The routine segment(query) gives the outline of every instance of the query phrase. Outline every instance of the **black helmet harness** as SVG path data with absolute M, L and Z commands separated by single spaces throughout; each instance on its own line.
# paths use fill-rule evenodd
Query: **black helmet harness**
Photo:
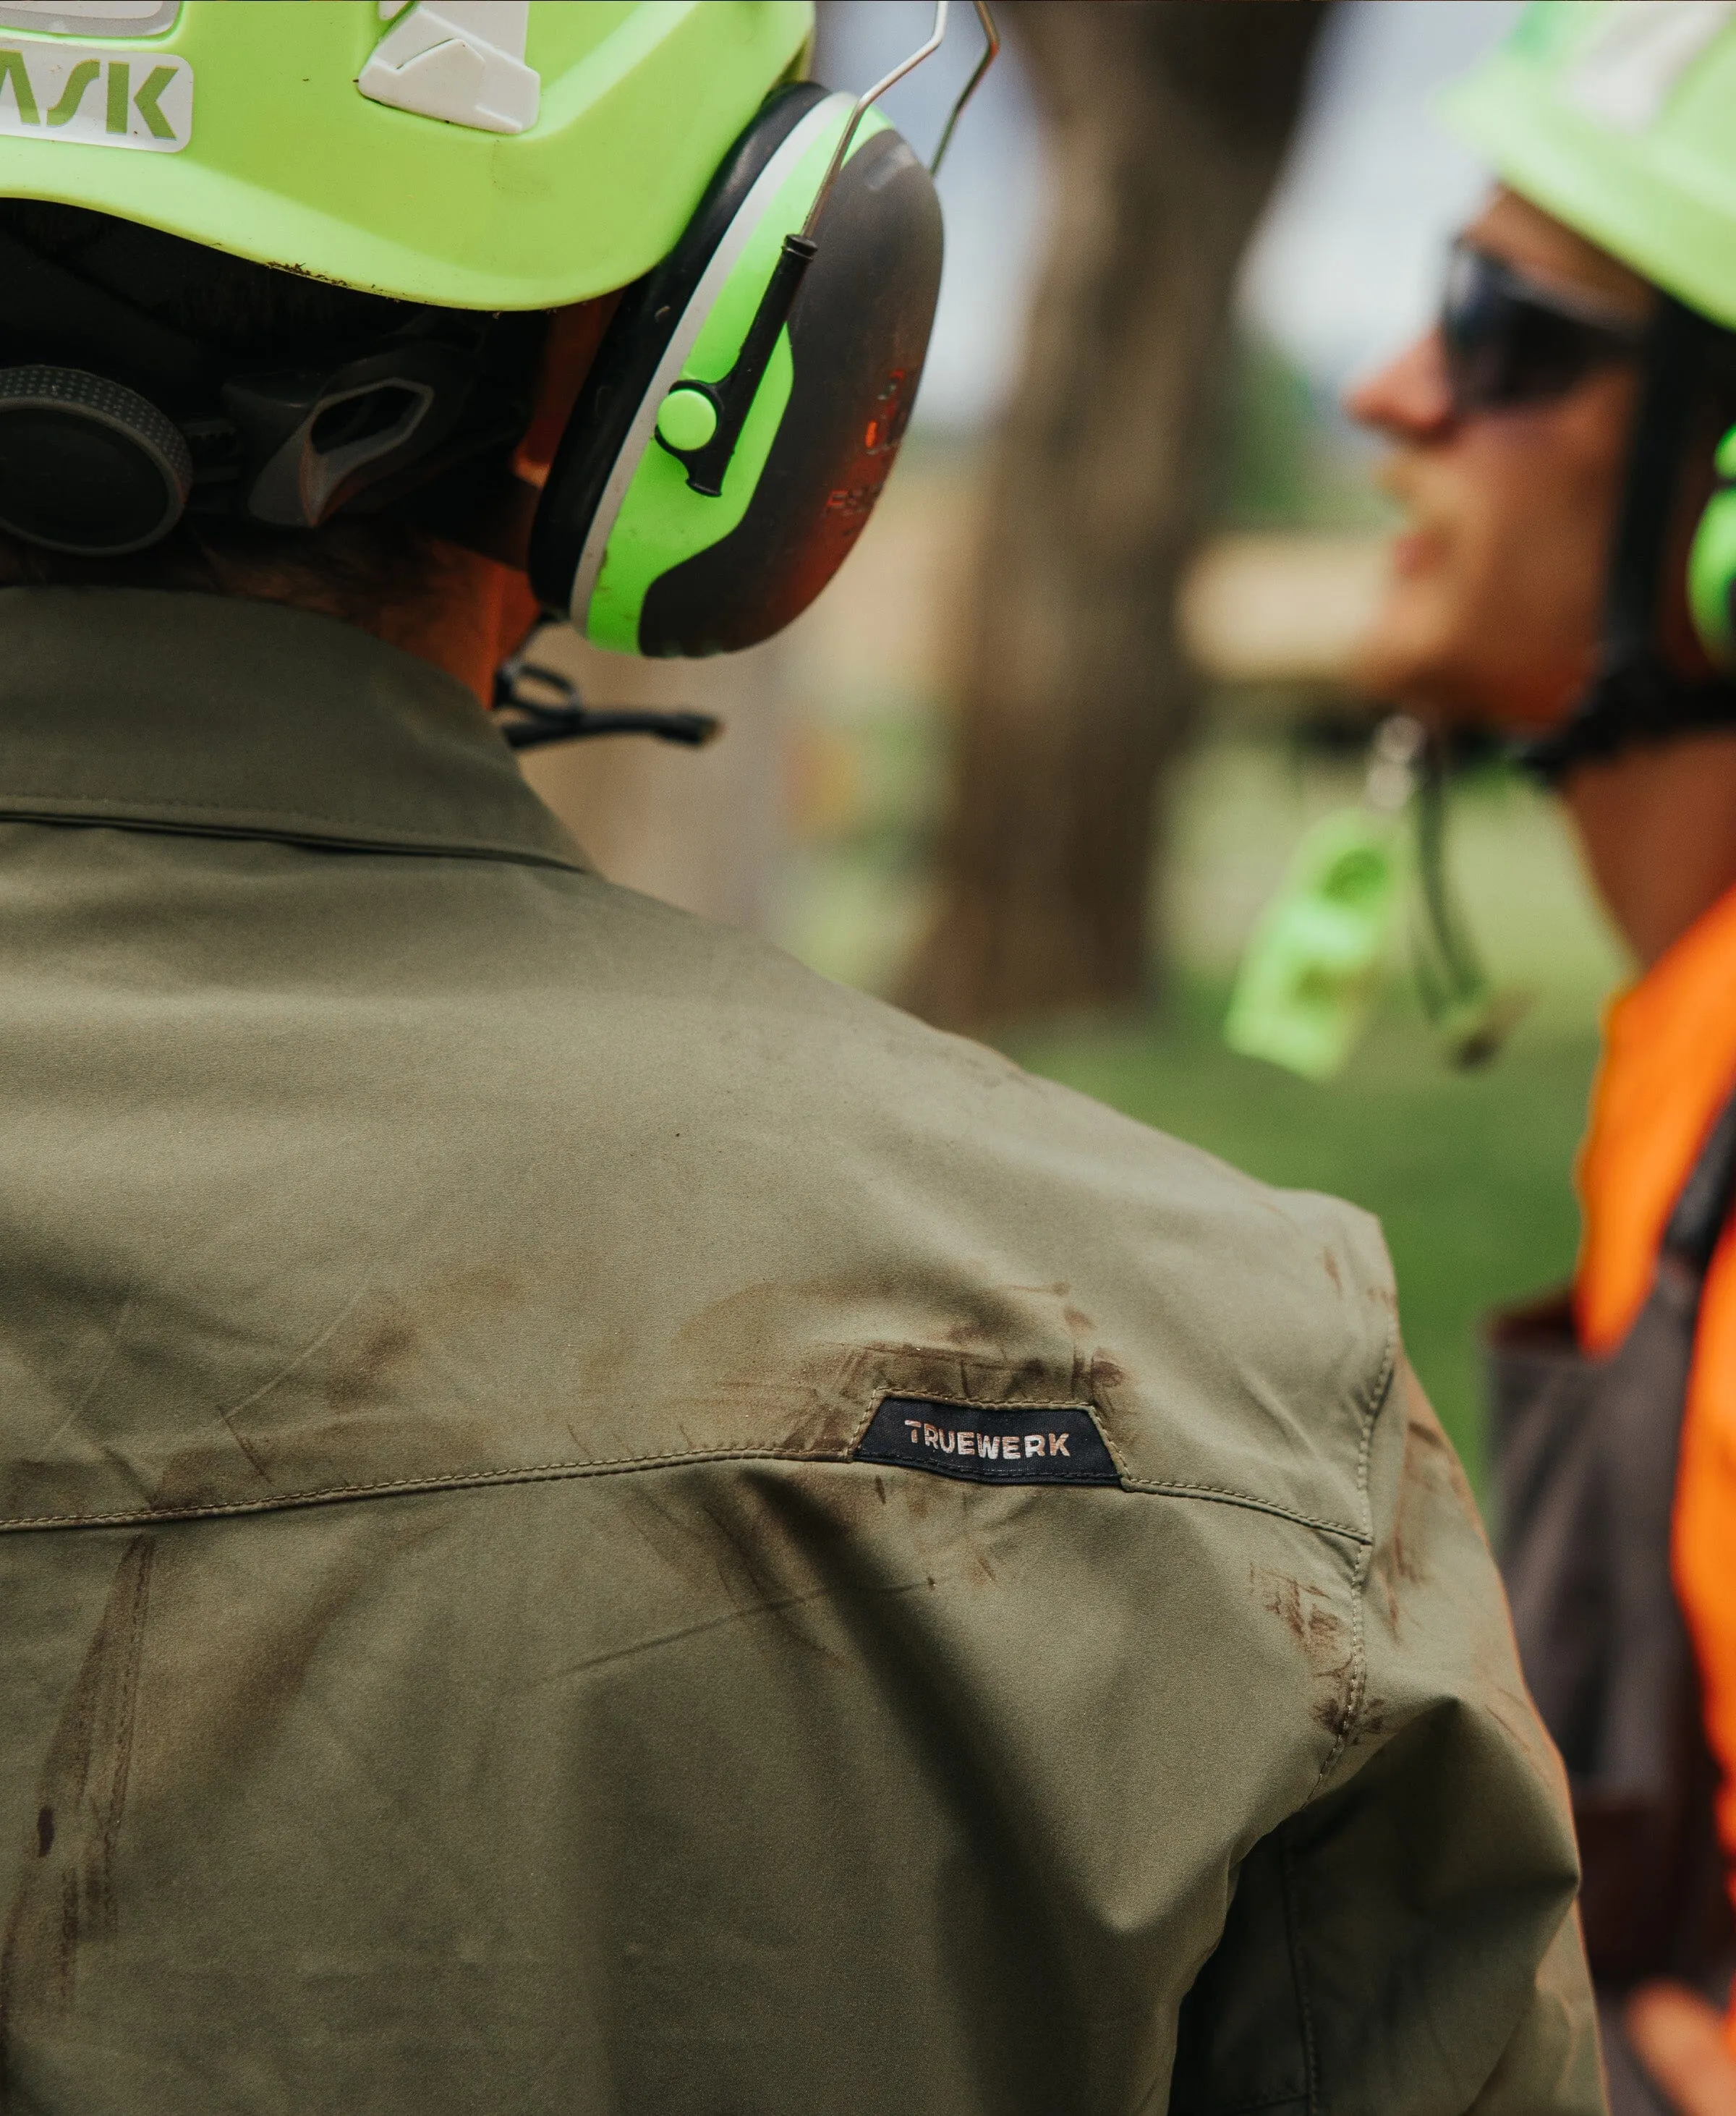
M 1591 683 L 1560 729 L 1519 746 L 1518 761 L 1547 784 L 1557 785 L 1579 765 L 1608 760 L 1633 747 L 1666 742 L 1686 734 L 1736 727 L 1736 680 L 1725 674 L 1688 674 L 1672 665 L 1661 637 L 1664 612 L 1676 585 L 1667 565 L 1679 527 L 1683 476 L 1694 466 L 1706 386 L 1736 345 L 1736 337 L 1661 290 L 1640 356 L 1640 389 L 1628 444 L 1605 586 L 1596 668 Z

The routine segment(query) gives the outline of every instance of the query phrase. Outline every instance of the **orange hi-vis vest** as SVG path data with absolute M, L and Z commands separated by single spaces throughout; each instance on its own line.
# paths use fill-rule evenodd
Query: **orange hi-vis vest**
M 1634 1322 L 1648 1290 L 1665 1221 L 1697 1153 L 1736 1083 L 1736 890 L 1731 890 L 1607 1010 L 1604 1051 L 1578 1171 L 1584 1231 L 1574 1290 L 1575 1318 L 1582 1347 L 1595 1355 L 1613 1351 Z M 1736 1873 L 1736 1242 L 1727 1227 L 1705 1282 L 1683 1429 L 1674 1519 L 1674 1575 L 1700 1664 L 1708 1736 L 1723 1773 L 1718 1822 L 1727 1858 Z

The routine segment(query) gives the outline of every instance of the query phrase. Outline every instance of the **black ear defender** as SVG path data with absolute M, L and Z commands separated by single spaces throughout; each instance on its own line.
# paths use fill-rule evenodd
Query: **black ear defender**
M 102 278 L 39 255 L 0 229 L 0 338 L 16 363 L 0 369 L 0 531 L 50 550 L 104 559 L 147 550 L 187 517 L 219 514 L 290 531 L 317 527 L 338 512 L 397 513 L 526 569 L 543 605 L 600 646 L 652 656 L 699 656 L 740 650 L 771 636 L 806 608 L 843 562 L 883 490 L 911 414 L 938 300 L 943 235 L 934 178 L 960 114 L 999 48 L 986 0 L 972 0 L 986 43 L 926 168 L 872 106 L 944 40 L 948 0 L 937 0 L 929 39 L 860 98 L 799 83 L 774 92 L 735 144 L 670 255 L 622 297 L 539 494 L 511 473 L 511 455 L 530 421 L 544 315 L 416 309 L 335 363 L 241 373 L 131 300 L 124 272 Z
M 537 508 L 530 539 L 529 577 L 543 605 L 599 646 L 650 656 L 700 656 L 741 650 L 770 637 L 806 608 L 840 567 L 883 490 L 915 401 L 938 297 L 943 233 L 933 180 L 961 112 L 999 48 L 988 6 L 975 0 L 986 48 L 954 106 L 929 168 L 871 108 L 887 90 L 939 48 L 945 34 L 948 0 L 938 0 L 928 41 L 858 99 L 801 83 L 773 94 L 737 141 L 673 251 L 622 299 L 570 418 Z

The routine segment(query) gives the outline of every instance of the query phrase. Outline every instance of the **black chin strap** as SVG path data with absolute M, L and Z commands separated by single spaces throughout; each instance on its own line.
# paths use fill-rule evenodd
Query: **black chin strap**
M 1606 586 L 1597 671 L 1570 717 L 1559 730 L 1519 748 L 1520 763 L 1550 785 L 1582 763 L 1606 759 L 1637 743 L 1665 741 L 1689 732 L 1736 725 L 1736 684 L 1726 679 L 1685 677 L 1669 668 L 1658 646 L 1656 619 L 1680 477 L 1699 390 L 1717 327 L 1685 306 L 1661 293 L 1647 344 Z

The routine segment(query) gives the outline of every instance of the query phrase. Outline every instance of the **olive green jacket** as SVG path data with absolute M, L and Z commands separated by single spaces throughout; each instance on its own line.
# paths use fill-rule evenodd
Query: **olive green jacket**
M 267 605 L 123 591 L 7 590 L 0 596 L 0 1781 L 8 1903 L 0 1972 L 4 2108 L 48 2116 L 470 2116 L 503 2111 L 722 2116 L 1095 2116 L 1095 2112 L 1593 2112 L 1601 2105 L 1561 1777 L 1521 1686 L 1497 1582 L 1457 1464 L 1398 1355 L 1389 1269 L 1374 1225 L 1334 1202 L 1268 1190 L 1196 1152 L 590 872 L 458 684 L 349 628 Z

